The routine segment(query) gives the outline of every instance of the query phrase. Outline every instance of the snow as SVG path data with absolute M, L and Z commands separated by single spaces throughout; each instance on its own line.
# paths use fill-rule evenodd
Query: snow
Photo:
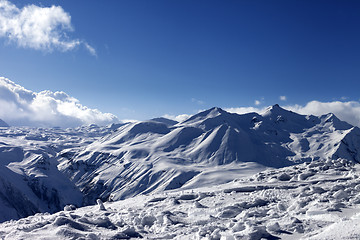
M 70 156 L 77 148 L 82 146 L 111 132 L 111 129 L 96 127 L 93 126 L 91 132 L 89 126 L 75 129 L 64 129 L 56 128 L 52 129 L 11 127 L 7 128 L 0 128 L 0 206 L 1 210 L 0 219 L 1 222 L 12 219 L 16 219 L 42 212 L 56 212 L 62 209 L 65 205 L 74 204 L 82 207 L 83 195 L 72 181 L 57 169 L 59 163 L 55 158 L 60 151 L 66 156 Z
M 333 159 L 342 158 L 356 161 L 360 161 L 360 156 L 357 150 L 360 145 L 359 138 L 359 129 L 339 120 L 334 115 L 325 115 L 320 117 L 300 115 L 283 109 L 275 105 L 261 115 L 254 113 L 241 115 L 228 113 L 220 108 L 213 108 L 195 115 L 183 122 L 175 124 L 166 124 L 162 121 L 148 121 L 125 124 L 121 126 L 112 133 L 74 152 L 74 156 L 70 159 L 63 157 L 61 152 L 57 160 L 60 162 L 58 169 L 74 182 L 86 196 L 85 201 L 89 204 L 94 204 L 97 197 L 105 201 L 123 199 L 141 194 L 157 193 L 166 190 L 180 188 L 189 189 L 207 185 L 211 186 L 228 182 L 238 175 L 254 174 L 268 167 L 277 168 L 320 159 Z M 312 172 L 305 172 L 298 176 L 300 180 L 304 180 L 311 176 Z
M 0 128 L 0 223 L 0 238 L 7 239 L 127 239 L 134 238 L 157 239 L 343 239 L 359 238 L 360 231 L 355 226 L 359 223 L 360 185 L 360 168 L 356 163 L 360 161 L 360 129 L 339 120 L 332 113 L 318 117 L 301 115 L 283 109 L 275 104 L 262 114 L 252 113 L 241 115 L 229 113 L 219 108 L 213 108 L 197 114 L 182 122 L 176 122 L 161 118 L 140 122 L 111 125 L 102 127 L 92 124 L 73 129 L 9 127 Z
M 360 168 L 352 162 L 340 159 L 336 160 L 317 161 L 310 164 L 306 163 L 278 169 L 265 170 L 249 177 L 240 178 L 226 184 L 189 190 L 173 190 L 157 194 L 141 195 L 124 200 L 113 202 L 103 202 L 99 199 L 97 205 L 79 208 L 66 206 L 65 210 L 53 214 L 41 213 L 19 220 L 13 220 L 0 224 L 0 236 L 4 239 L 126 239 L 134 238 L 157 239 L 307 239 L 357 239 L 360 235 L 360 231 L 358 227 L 360 216 L 360 209 L 358 203 L 353 202 L 359 196 L 356 188 L 360 183 L 359 176 Z M 316 173 L 305 180 L 298 181 L 296 176 L 307 171 L 312 171 Z M 290 175 L 291 179 L 286 181 L 270 181 L 284 174 Z M 324 175 L 328 176 L 325 180 Z

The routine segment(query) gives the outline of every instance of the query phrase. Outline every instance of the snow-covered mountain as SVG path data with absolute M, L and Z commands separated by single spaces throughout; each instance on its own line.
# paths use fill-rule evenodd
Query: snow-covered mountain
M 75 184 L 59 171 L 57 167 L 58 163 L 56 157 L 60 151 L 69 148 L 74 150 L 87 144 L 91 143 L 96 139 L 112 131 L 108 128 L 102 128 L 93 125 L 72 129 L 65 129 L 55 128 L 51 129 L 11 127 L 7 128 L 0 128 L 0 222 L 7 220 L 21 218 L 41 212 L 55 212 L 60 210 L 67 204 L 74 204 L 81 207 L 83 200 L 83 195 Z
M 93 204 L 98 197 L 104 201 L 124 199 L 140 194 L 156 193 L 177 188 L 188 189 L 227 182 L 242 174 L 254 173 L 262 170 L 266 167 L 277 168 L 319 159 L 333 159 L 342 158 L 357 162 L 360 162 L 360 129 L 340 120 L 331 114 L 318 117 L 300 115 L 274 105 L 261 114 L 253 113 L 241 115 L 229 113 L 219 108 L 214 108 L 198 113 L 182 123 L 172 124 L 167 124 L 162 121 L 145 121 L 124 125 L 112 133 L 76 152 L 71 149 L 67 149 L 60 153 L 58 169 L 68 177 L 83 192 L 85 204 Z
M 55 212 L 70 204 L 81 206 L 94 204 L 98 198 L 106 202 L 129 198 L 141 194 L 160 194 L 165 191 L 190 190 L 222 184 L 244 177 L 255 174 L 268 168 L 280 168 L 315 160 L 342 159 L 354 162 L 360 162 L 360 133 L 358 128 L 341 121 L 332 114 L 320 116 L 306 116 L 297 114 L 274 105 L 261 114 L 253 113 L 241 115 L 229 113 L 219 108 L 213 108 L 199 113 L 180 123 L 162 118 L 154 119 L 147 121 L 99 127 L 94 124 L 75 129 L 12 128 L 0 128 L 0 208 L 4 210 L 0 217 L 0 221 L 20 218 L 39 212 Z

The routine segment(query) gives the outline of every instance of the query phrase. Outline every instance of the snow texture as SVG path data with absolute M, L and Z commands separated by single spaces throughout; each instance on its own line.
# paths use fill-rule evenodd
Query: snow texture
M 359 167 L 352 162 L 342 159 L 337 160 L 320 160 L 283 168 L 266 170 L 249 177 L 240 178 L 226 184 L 186 191 L 175 190 L 157 194 L 143 195 L 120 201 L 103 203 L 99 200 L 97 205 L 80 208 L 72 208 L 52 214 L 46 213 L 40 213 L 23 219 L 10 221 L 0 224 L 0 236 L 4 239 L 136 239 L 140 238 L 149 239 L 323 239 L 360 239 L 359 189 L 360 184 L 359 175 Z M 299 175 L 310 172 L 313 174 L 305 180 L 300 180 Z M 280 180 L 279 177 L 285 174 L 290 176 L 290 180 Z

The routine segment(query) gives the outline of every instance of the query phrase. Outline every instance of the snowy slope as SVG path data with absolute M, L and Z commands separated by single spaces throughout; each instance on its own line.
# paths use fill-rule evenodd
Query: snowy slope
M 9 128 L 0 128 L 0 207 L 1 211 L 0 218 L 0 222 L 11 219 L 16 219 L 42 212 L 56 212 L 62 209 L 66 205 L 71 203 L 80 206 L 82 205 L 83 195 L 75 184 L 71 182 L 68 178 L 57 169 L 58 163 L 55 158 L 59 152 L 65 149 L 75 149 L 84 145 L 92 142 L 96 139 L 110 132 L 109 129 L 92 126 L 85 126 L 77 129 L 68 129 L 64 130 L 56 128 L 52 129 L 11 127 Z
M 214 186 L 230 182 L 237 178 L 244 178 L 269 168 L 273 169 L 316 160 L 344 159 L 358 163 L 360 159 L 359 150 L 359 129 L 341 121 L 331 114 L 318 117 L 300 115 L 283 109 L 276 104 L 261 114 L 253 113 L 241 115 L 229 113 L 219 108 L 213 108 L 199 113 L 180 123 L 161 118 L 141 122 L 111 125 L 106 127 L 90 125 L 74 129 L 47 128 L 0 128 L 0 207 L 3 211 L 0 217 L 0 221 L 20 218 L 39 212 L 55 212 L 61 210 L 66 204 L 72 204 L 78 207 L 94 204 L 98 198 L 108 202 L 134 197 L 140 194 L 161 194 L 165 191 L 178 190 L 182 191 Z
M 105 201 L 122 199 L 142 194 L 155 193 L 177 188 L 188 189 L 196 188 L 201 186 L 225 183 L 231 181 L 235 176 L 253 174 L 268 167 L 277 168 L 319 159 L 333 159 L 342 158 L 359 162 L 360 133 L 358 128 L 341 121 L 331 114 L 318 117 L 300 115 L 283 109 L 276 104 L 261 114 L 253 113 L 241 115 L 229 113 L 219 108 L 213 108 L 195 115 L 182 123 L 172 124 L 166 124 L 162 121 L 148 121 L 129 124 L 122 126 L 113 133 L 93 143 L 70 157 L 62 157 L 58 158 L 60 171 L 66 174 L 80 189 L 84 194 L 86 204 L 93 204 L 98 197 Z M 62 154 L 66 154 L 66 149 Z
M 360 182 L 359 178 L 360 170 L 353 162 L 342 159 L 336 160 L 321 160 L 278 169 L 272 169 L 260 172 L 250 177 L 237 179 L 226 184 L 186 191 L 175 190 L 147 196 L 143 195 L 121 201 L 105 203 L 76 209 L 72 206 L 66 206 L 64 211 L 53 214 L 40 214 L 16 221 L 11 221 L 0 224 L 0 238 L 5 239 L 167 239 L 181 239 L 186 240 L 197 239 L 224 240 L 247 239 L 253 240 L 268 239 L 316 239 L 320 240 L 355 239 L 360 239 L 360 230 L 357 226 L 360 222 Z

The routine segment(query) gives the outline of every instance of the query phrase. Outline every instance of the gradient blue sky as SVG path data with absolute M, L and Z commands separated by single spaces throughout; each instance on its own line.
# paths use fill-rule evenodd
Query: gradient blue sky
M 20 47 L 4 38 L 0 38 L 0 74 L 32 91 L 50 90 L 54 91 L 61 90 L 78 99 L 84 105 L 117 115 L 121 119 L 146 119 L 167 114 L 195 113 L 200 109 L 206 109 L 214 106 L 225 107 L 255 106 L 256 99 L 261 103 L 258 107 L 279 103 L 304 105 L 311 100 L 326 101 L 342 100 L 358 101 L 360 85 L 360 1 L 354 1 L 209 1 L 162 1 L 158 0 L 150 1 L 118 0 L 96 1 L 52 0 L 44 1 L 14 0 L 14 4 L 20 8 L 28 4 L 34 4 L 46 7 L 53 5 L 61 6 L 70 16 L 74 31 L 67 34 L 72 38 L 84 40 L 96 49 L 97 57 L 93 56 L 82 46 L 64 52 L 56 50 L 49 52 Z M 286 96 L 286 101 L 280 101 L 279 96 Z

